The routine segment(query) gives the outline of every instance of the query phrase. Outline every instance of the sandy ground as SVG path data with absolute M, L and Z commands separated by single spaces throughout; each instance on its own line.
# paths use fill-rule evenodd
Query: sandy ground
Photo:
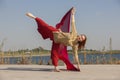
M 0 80 L 120 80 L 120 65 L 81 65 L 81 72 L 70 71 L 66 71 L 65 66 L 59 66 L 60 69 L 64 71 L 58 72 L 54 72 L 53 70 L 53 66 L 47 65 L 0 65 Z

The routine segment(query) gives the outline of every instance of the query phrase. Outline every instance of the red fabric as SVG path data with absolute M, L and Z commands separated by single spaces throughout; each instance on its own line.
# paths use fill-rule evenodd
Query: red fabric
M 53 40 L 53 33 L 51 32 L 55 31 L 59 31 L 57 29 L 52 26 L 51 26 L 46 23 L 41 19 L 37 17 L 37 18 L 34 19 L 36 20 L 38 27 L 38 29 L 37 29 L 40 34 L 42 35 L 43 39 L 51 38 L 49 39 L 52 40 Z
M 64 47 L 60 50 L 60 44 L 55 43 L 53 42 L 52 46 L 51 55 L 52 63 L 54 66 L 58 66 L 58 60 L 60 59 L 61 60 L 66 64 L 67 70 L 78 71 L 80 71 L 70 62 L 67 51 L 67 47 L 66 46 L 62 46 Z
M 56 26 L 57 29 L 60 29 L 64 32 L 69 32 L 70 30 L 70 23 L 71 13 L 72 7 L 63 17 L 61 20 Z

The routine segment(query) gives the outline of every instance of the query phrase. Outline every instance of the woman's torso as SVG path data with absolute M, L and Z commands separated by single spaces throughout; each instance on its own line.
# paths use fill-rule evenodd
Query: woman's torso
M 63 44 L 67 46 L 73 46 L 78 42 L 76 40 L 77 36 L 71 37 L 71 33 L 59 32 L 53 32 L 53 35 L 55 43 L 59 43 Z

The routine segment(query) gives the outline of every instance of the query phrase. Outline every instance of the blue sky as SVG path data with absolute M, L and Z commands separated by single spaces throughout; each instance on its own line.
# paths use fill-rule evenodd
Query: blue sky
M 35 21 L 25 16 L 25 13 L 30 12 L 46 21 L 49 24 L 53 26 L 56 25 L 67 11 L 73 6 L 76 8 L 76 13 L 75 17 L 76 23 L 76 27 L 79 34 L 83 34 L 82 33 L 86 34 L 88 38 L 86 46 L 87 49 L 91 49 L 102 50 L 102 49 L 105 45 L 105 49 L 108 50 L 109 48 L 109 42 L 110 36 L 112 39 L 112 48 L 116 50 L 116 49 L 119 50 L 120 48 L 120 36 L 119 38 L 120 30 L 120 1 L 118 0 L 0 0 L 0 42 L 1 44 L 2 40 L 6 39 L 4 43 L 3 50 L 12 50 L 27 49 L 31 49 L 36 48 L 40 46 L 46 49 L 51 49 L 51 42 L 48 38 L 48 40 L 43 40 L 41 36 L 37 31 L 37 26 Z

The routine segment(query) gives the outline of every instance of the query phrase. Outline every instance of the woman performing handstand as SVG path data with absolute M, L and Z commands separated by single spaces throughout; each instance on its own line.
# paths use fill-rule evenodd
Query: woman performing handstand
M 80 71 L 80 63 L 78 57 L 78 49 L 84 48 L 86 41 L 87 38 L 86 37 L 84 34 L 78 35 L 75 27 L 75 21 L 74 16 L 75 10 L 76 9 L 72 8 L 68 11 L 67 15 L 69 13 L 71 13 L 71 20 L 72 18 L 71 23 L 71 32 L 62 32 L 64 31 L 60 30 L 61 28 L 61 24 L 56 25 L 56 28 L 52 26 L 49 25 L 41 19 L 37 17 L 36 17 L 30 13 L 27 13 L 26 15 L 34 19 L 35 19 L 36 23 L 37 21 L 38 28 L 39 29 L 37 29 L 40 34 L 42 35 L 43 39 L 51 38 L 49 39 L 53 41 L 52 47 L 51 54 L 51 56 L 52 62 L 55 67 L 55 71 L 59 72 L 61 70 L 57 69 L 58 64 L 58 60 L 60 59 L 64 61 L 67 67 L 67 71 L 68 70 Z M 68 57 L 67 50 L 67 46 L 71 46 L 73 51 L 74 59 L 77 64 L 77 68 L 75 67 L 74 66 L 70 61 Z

